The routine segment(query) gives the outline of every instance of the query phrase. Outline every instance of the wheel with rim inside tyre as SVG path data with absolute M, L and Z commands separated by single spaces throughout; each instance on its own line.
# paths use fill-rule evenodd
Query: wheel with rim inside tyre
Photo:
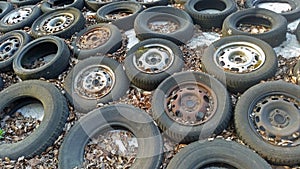
M 284 165 L 294 165 L 299 164 L 300 160 L 299 158 L 300 152 L 300 139 L 299 135 L 300 129 L 300 86 L 299 86 L 281 81 L 275 81 L 258 84 L 252 87 L 243 94 L 238 101 L 235 110 L 235 126 L 239 137 L 248 145 L 264 158 L 273 164 Z
M 179 45 L 185 44 L 187 41 L 191 39 L 194 33 L 194 27 L 193 22 L 190 16 L 184 11 L 171 7 L 166 7 L 160 6 L 158 7 L 152 7 L 145 10 L 138 15 L 134 23 L 134 28 L 136 35 L 140 40 L 144 40 L 152 38 L 160 38 L 169 40 Z
M 232 13 L 236 11 L 237 11 L 237 6 L 235 1 L 233 0 L 190 0 L 185 3 L 185 10 L 193 19 L 194 23 L 199 25 L 202 27 L 200 28 L 210 29 L 214 27 L 215 28 L 221 28 L 223 23 L 224 19 Z
M 69 113 L 67 104 L 66 100 L 59 90 L 52 84 L 46 82 L 35 80 L 28 81 L 22 82 L 12 85 L 0 93 L 1 126 L 5 116 L 12 116 L 17 113 L 20 108 L 26 105 L 33 103 L 37 103 L 41 105 L 43 112 L 34 112 L 37 113 L 42 113 L 41 123 L 26 137 L 23 140 L 12 143 L 6 143 L 1 140 L 0 149 L 0 158 L 7 157 L 12 160 L 16 160 L 20 157 L 30 158 L 40 154 L 53 144 L 63 130 L 65 124 L 67 120 Z M 29 126 L 26 126 L 28 130 L 30 131 Z M 4 137 L 5 140 L 5 134 Z
M 67 76 L 65 80 L 64 85 L 68 99 L 74 106 L 76 110 L 83 113 L 87 113 L 92 110 L 96 108 L 100 103 L 106 103 L 117 100 L 121 97 L 125 95 L 127 90 L 129 89 L 129 81 L 121 64 L 110 58 L 104 57 L 91 57 L 83 60 L 77 64 Z
M 173 75 L 164 80 L 155 91 L 152 100 L 152 110 L 154 118 L 161 130 L 174 141 L 184 143 L 188 143 L 201 139 L 205 139 L 213 134 L 217 134 L 221 132 L 226 128 L 231 117 L 231 105 L 229 95 L 226 89 L 218 80 L 207 74 L 196 72 L 182 72 Z
M 222 32 L 223 36 L 238 35 L 246 35 L 258 38 L 265 41 L 273 47 L 279 46 L 282 42 L 286 40 L 287 24 L 287 20 L 282 16 L 272 11 L 264 9 L 255 8 L 251 9 L 248 9 L 236 12 L 228 16 L 223 23 Z M 255 27 L 255 29 L 252 28 Z
M 167 169 L 181 169 L 204 168 L 218 169 L 221 168 L 238 168 L 249 169 L 258 168 L 271 169 L 272 167 L 261 157 L 251 150 L 233 141 L 227 141 L 220 139 L 216 139 L 212 141 L 198 141 L 190 144 L 185 147 L 178 153 L 173 157 L 167 167 Z
M 30 5 L 35 5 L 43 0 L 10 0 L 11 3 L 19 7 L 21 6 Z
M 99 24 L 93 25 L 85 29 L 84 29 L 77 34 L 72 43 L 73 51 L 78 59 L 84 59 L 89 57 L 94 56 L 97 54 L 103 54 L 112 53 L 118 50 L 122 45 L 122 35 L 120 30 L 115 26 L 111 24 L 110 24 L 102 23 L 104 24 Z
M 274 76 L 277 70 L 278 63 L 276 54 L 271 46 L 265 42 L 259 39 L 248 36 L 239 35 L 235 36 L 226 37 L 214 42 L 206 49 L 202 58 L 202 68 L 208 73 L 214 76 L 219 80 L 226 86 L 228 90 L 235 93 L 239 92 L 243 92 L 252 86 L 258 83 L 262 80 L 266 80 Z
M 287 20 L 287 21 L 291 22 L 299 18 L 300 16 L 300 3 L 299 1 L 289 0 L 266 0 L 268 1 L 262 0 L 247 0 L 245 4 L 246 7 L 249 8 L 262 8 L 270 10 L 280 14 L 280 15 L 284 16 Z
M 85 6 L 89 9 L 93 11 L 96 11 L 101 7 L 105 5 L 109 4 L 113 2 L 117 2 L 121 0 L 85 0 Z
M 32 24 L 31 33 L 33 37 L 37 38 L 48 35 L 58 36 L 62 38 L 70 38 L 74 33 L 79 31 L 83 29 L 85 25 L 85 19 L 82 13 L 78 9 L 71 7 L 66 8 L 54 10 L 46 13 L 41 16 Z
M 3 32 L 9 32 L 9 31 L 21 29 L 27 26 L 30 27 L 32 24 L 41 14 L 42 13 L 39 7 L 37 6 L 29 5 L 31 6 L 23 6 L 13 10 L 8 13 L 4 16 L 2 18 L 0 21 L 0 31 Z
M 63 39 L 53 36 L 46 36 L 32 41 L 28 44 L 22 48 L 22 49 L 15 58 L 13 62 L 13 69 L 18 76 L 23 80 L 30 79 L 38 79 L 42 77 L 48 79 L 57 77 L 60 74 L 69 66 L 70 51 L 67 45 Z
M 176 72 L 180 72 L 184 66 L 183 53 L 177 45 L 170 41 L 162 39 L 152 38 L 141 42 L 132 47 L 127 53 L 124 63 L 125 70 L 128 77 L 133 84 L 141 89 L 150 91 L 156 89 L 159 84 L 165 79 Z
M 11 3 L 7 2 L 0 2 L 0 18 L 2 18 L 8 13 L 15 8 L 13 6 Z
M 82 10 L 84 6 L 84 0 L 45 0 L 41 5 L 41 9 L 44 13 L 55 10 L 59 9 L 63 9 L 69 7 L 73 7 L 79 9 L 77 10 Z
M 23 47 L 31 41 L 31 37 L 24 31 L 18 30 L 14 30 L 16 31 L 12 31 L 5 34 L 0 37 L 0 68 L 1 72 L 6 71 L 12 70 L 12 63 L 14 59 L 20 51 L 21 51 Z
M 96 15 L 96 20 L 99 22 L 110 22 L 115 25 L 120 29 L 125 31 L 133 28 L 134 21 L 139 12 L 141 12 L 143 9 L 141 5 L 137 3 L 133 2 L 114 2 L 103 6 L 97 10 Z

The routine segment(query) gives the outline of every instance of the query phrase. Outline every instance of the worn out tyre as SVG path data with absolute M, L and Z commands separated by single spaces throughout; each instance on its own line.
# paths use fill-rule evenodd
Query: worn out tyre
M 233 0 L 190 0 L 185 3 L 185 10 L 193 19 L 194 23 L 199 25 L 202 27 L 200 28 L 210 29 L 213 27 L 221 28 L 224 20 L 227 16 L 236 11 L 237 11 L 237 6 L 235 1 Z M 214 13 L 210 13 L 204 11 L 206 10 L 211 10 L 211 9 L 219 11 L 220 12 Z
M 121 47 L 122 43 L 122 35 L 120 30 L 115 26 L 111 24 L 107 24 L 103 23 L 104 24 L 99 24 L 93 25 L 85 29 L 84 29 L 77 34 L 72 43 L 73 51 L 78 59 L 84 59 L 89 57 L 94 56 L 97 54 L 103 54 L 112 53 L 116 51 Z
M 17 6 L 34 5 L 41 1 L 42 0 L 10 0 L 11 3 Z
M 46 36 L 32 41 L 28 44 L 22 48 L 22 49 L 15 58 L 13 62 L 13 69 L 18 76 L 23 80 L 30 79 L 37 79 L 42 77 L 48 79 L 55 78 L 65 70 L 69 66 L 70 51 L 63 39 L 57 37 L 51 36 Z
M 141 42 L 132 47 L 127 53 L 124 64 L 125 69 L 126 73 L 132 84 L 144 90 L 150 91 L 156 89 L 159 84 L 166 78 L 176 72 L 180 72 L 184 65 L 183 54 L 179 47 L 171 41 L 160 39 L 152 38 L 154 39 L 149 39 Z
M 222 32 L 223 36 L 238 35 L 246 35 L 258 38 L 265 41 L 273 47 L 279 46 L 282 42 L 286 40 L 287 24 L 287 20 L 282 16 L 270 10 L 253 8 L 254 9 L 248 9 L 236 12 L 228 16 L 223 23 L 223 25 Z M 270 27 L 269 31 L 263 33 L 253 34 L 239 30 L 238 27 L 241 24 L 262 25 L 263 26 Z
M 32 31 L 31 33 L 33 37 L 37 38 L 48 35 L 58 36 L 62 38 L 69 38 L 76 32 L 78 32 L 84 28 L 85 24 L 85 19 L 82 13 L 82 12 L 77 9 L 72 7 L 67 8 L 54 10 L 46 13 L 39 17 L 32 25 Z
M 7 2 L 0 2 L 0 18 L 2 18 L 8 13 L 15 8 L 13 6 L 11 3 Z
M 123 104 L 117 104 L 94 110 L 77 122 L 67 135 L 64 140 L 60 149 L 59 158 L 59 168 L 72 168 L 83 165 L 84 159 L 84 148 L 91 138 L 93 138 L 97 133 L 101 134 L 115 128 L 120 128 L 131 131 L 138 140 L 138 150 L 135 161 L 130 168 L 137 169 L 143 168 L 148 169 L 158 169 L 162 160 L 163 143 L 162 138 L 158 129 L 149 115 L 145 112 L 132 106 Z
M 195 142 L 188 145 L 181 150 L 173 157 L 168 165 L 167 169 L 182 169 L 205 168 L 232 168 L 249 169 L 258 168 L 271 169 L 272 167 L 261 157 L 251 150 L 233 141 L 227 141 L 218 139 L 211 141 L 203 141 L 205 140 Z
M 125 31 L 133 28 L 134 22 L 135 19 L 139 12 L 143 10 L 142 6 L 140 4 L 133 2 L 114 2 L 103 6 L 97 10 L 96 16 L 96 20 L 99 22 L 110 22 L 115 25 L 120 29 Z M 118 15 L 118 11 L 119 13 L 121 12 L 127 14 L 131 14 L 128 16 L 122 16 L 118 18 L 118 16 L 114 16 L 110 18 L 107 17 L 110 15 Z
M 0 66 L 0 72 L 12 70 L 12 63 L 14 59 L 26 44 L 27 44 L 31 41 L 31 37 L 24 31 L 18 30 L 14 30 L 16 31 L 12 31 L 5 34 L 0 37 L 0 59 L 1 57 Z
M 0 31 L 3 32 L 9 32 L 9 31 L 21 29 L 27 26 L 30 27 L 35 20 L 40 16 L 42 12 L 38 6 L 28 5 L 30 6 L 23 6 L 15 9 L 11 11 L 4 16 L 2 18 L 0 21 Z
M 194 27 L 193 22 L 190 16 L 184 11 L 171 7 L 166 7 L 160 6 L 158 7 L 152 7 L 145 10 L 138 15 L 134 23 L 134 28 L 136 35 L 138 39 L 143 40 L 153 38 L 160 38 L 169 40 L 177 44 L 181 45 L 187 43 L 192 37 L 194 33 Z M 158 32 L 157 29 L 153 30 L 148 26 L 156 22 L 169 22 L 173 23 L 179 27 L 177 28 L 171 32 L 169 30 L 161 32 Z
M 96 0 L 85 0 L 85 6 L 89 9 L 93 11 L 96 11 L 101 7 L 108 4 L 112 3 L 113 2 L 117 2 L 121 0 L 115 0 L 105 1 L 101 2 L 100 0 L 100 2 Z
M 287 83 L 283 81 L 276 81 L 274 82 L 268 82 L 259 84 L 254 86 L 245 92 L 239 99 L 235 109 L 235 126 L 239 137 L 248 145 L 264 158 L 271 163 L 281 165 L 295 165 L 300 163 L 299 155 L 300 155 L 299 135 L 295 134 L 300 132 L 300 86 Z
M 300 3 L 299 1 L 291 0 L 246 0 L 245 6 L 248 8 L 261 8 L 261 5 L 267 3 L 275 3 L 288 4 L 291 8 L 291 10 L 279 12 L 275 11 L 273 12 L 276 12 L 283 16 L 287 19 L 287 21 L 291 22 L 299 18 L 300 16 Z M 269 8 L 264 8 L 267 9 Z M 271 10 L 273 9 L 268 9 Z M 280 9 L 283 10 L 285 9 Z
M 213 134 L 218 134 L 226 128 L 231 117 L 231 105 L 229 95 L 225 87 L 216 79 L 209 75 L 198 72 L 180 72 L 169 77 L 161 83 L 155 91 L 152 100 L 152 110 L 154 118 L 161 130 L 168 136 L 176 142 L 187 143 L 207 138 Z
M 168 5 L 168 0 L 157 0 L 150 2 L 152 1 L 148 2 L 147 1 L 147 0 L 140 1 L 134 0 L 136 1 L 142 5 L 146 6 L 147 8 L 155 6 L 164 6 Z
M 23 156 L 27 158 L 33 157 L 45 151 L 47 147 L 51 146 L 58 137 L 63 130 L 65 124 L 69 113 L 67 104 L 66 100 L 59 90 L 52 84 L 46 82 L 34 80 L 30 80 L 13 85 L 4 90 L 0 94 L 0 99 L 1 119 L 3 114 L 3 110 L 8 107 L 10 107 L 16 111 L 26 102 L 28 104 L 32 103 L 32 101 L 39 102 L 43 105 L 44 111 L 44 115 L 42 120 L 39 126 L 29 136 L 22 140 L 15 143 L 7 144 L 0 144 L 0 158 L 8 157 L 9 159 L 13 159 L 15 160 Z M 7 113 L 15 113 L 13 111 Z
M 265 42 L 259 39 L 253 37 L 247 36 L 240 35 L 234 36 L 226 37 L 214 42 L 206 49 L 202 58 L 202 67 L 205 71 L 214 76 L 219 80 L 226 86 L 228 90 L 235 93 L 239 92 L 243 92 L 250 87 L 258 83 L 262 80 L 266 80 L 274 76 L 277 70 L 278 60 L 277 62 L 277 57 L 272 47 Z
M 83 60 L 76 65 L 68 75 L 65 80 L 64 85 L 66 92 L 67 96 L 70 101 L 79 112 L 86 113 L 96 108 L 98 104 L 103 103 L 107 103 L 111 101 L 115 101 L 127 93 L 126 92 L 129 88 L 129 81 L 121 64 L 114 60 L 110 58 L 97 56 L 98 57 L 91 57 Z
M 84 0 L 72 0 L 71 4 L 70 1 L 71 0 L 54 0 L 54 3 L 53 4 L 49 3 L 49 0 L 48 1 L 44 1 L 41 5 L 41 9 L 44 13 L 55 10 L 59 9 L 63 9 L 67 7 L 72 7 L 76 8 L 80 10 L 82 10 L 84 6 Z

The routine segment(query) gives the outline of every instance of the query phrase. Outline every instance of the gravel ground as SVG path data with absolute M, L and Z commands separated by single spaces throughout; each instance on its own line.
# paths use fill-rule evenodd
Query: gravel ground
M 87 161 L 84 168 L 129 168 L 134 159 L 137 149 L 137 145 L 136 140 L 131 133 L 122 130 L 115 132 L 109 132 L 92 139 L 92 140 L 85 148 L 86 152 L 84 157 Z M 78 119 L 85 115 L 75 111 L 73 107 L 69 105 L 70 113 L 68 120 L 64 128 L 64 131 L 55 142 L 53 146 L 49 147 L 45 152 L 30 159 L 26 159 L 22 156 L 18 160 L 0 159 L 0 168 L 40 169 L 57 168 L 59 148 L 65 135 Z M 180 47 L 184 53 L 185 65 L 184 70 L 202 71 L 200 60 L 205 48 L 213 41 L 220 38 L 220 29 L 214 29 L 206 32 L 202 32 L 199 27 L 195 26 L 196 31 L 195 35 L 190 43 Z M 4 139 L 0 139 L 1 142 L 13 142 L 23 138 L 30 134 L 39 123 L 39 120 L 33 119 L 29 117 L 24 117 L 21 113 L 16 113 L 14 117 L 10 117 L 6 118 L 6 123 L 1 124 L 1 128 L 6 131 Z M 298 79 L 292 74 L 292 68 L 300 58 L 300 54 L 294 52 L 294 57 L 284 56 L 290 49 L 284 46 L 279 49 L 275 49 L 278 55 L 279 61 L 278 65 L 279 69 L 275 76 L 267 81 L 277 80 L 281 79 L 290 83 L 297 83 Z M 118 101 L 113 102 L 108 104 L 121 103 L 131 104 L 144 110 L 151 115 L 151 102 L 152 92 L 143 91 L 133 86 L 131 86 L 126 95 Z M 133 30 L 123 32 L 123 47 L 116 52 L 107 56 L 115 59 L 120 62 L 123 62 L 127 48 L 129 48 L 138 41 L 134 37 Z M 181 149 L 187 145 L 179 144 L 173 142 L 164 136 L 164 160 L 160 168 L 166 168 L 171 158 Z M 230 122 L 229 127 L 219 135 L 213 136 L 208 139 L 220 138 L 235 141 L 244 144 L 237 137 L 233 122 Z M 68 70 L 63 73 L 56 79 L 46 80 L 56 85 L 64 95 L 63 82 L 66 76 L 71 69 L 79 60 L 72 58 Z M 0 73 L 0 75 L 4 80 L 5 84 L 5 88 L 22 80 L 12 72 Z M 87 19 L 87 26 L 95 23 L 95 14 L 84 9 L 83 12 Z M 234 106 L 240 94 L 230 95 Z M 273 166 L 274 169 L 289 169 L 293 167 L 281 166 Z M 238 1 L 239 7 L 243 7 L 244 1 Z M 258 31 L 268 31 L 264 28 L 258 28 Z M 181 8 L 181 5 L 175 4 L 176 7 Z M 65 41 L 70 45 L 70 39 Z M 299 166 L 293 166 L 294 169 L 299 168 Z M 25 28 L 26 31 L 30 31 L 30 28 Z M 106 105 L 98 105 L 101 107 Z M 252 31 L 247 28 L 247 31 Z

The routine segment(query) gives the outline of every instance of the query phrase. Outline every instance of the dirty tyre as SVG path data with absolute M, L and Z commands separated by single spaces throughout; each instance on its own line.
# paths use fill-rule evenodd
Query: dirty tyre
M 77 122 L 71 129 L 61 146 L 59 156 L 59 168 L 72 168 L 83 165 L 84 159 L 84 147 L 93 136 L 97 133 L 102 133 L 114 127 L 123 128 L 133 133 L 138 141 L 138 150 L 135 162 L 132 164 L 131 168 L 135 169 L 144 168 L 149 168 L 158 169 L 162 161 L 163 142 L 159 131 L 152 119 L 146 112 L 129 105 L 121 104 L 117 104 L 94 110 Z
M 168 0 L 157 0 L 153 2 L 139 2 L 140 4 L 146 6 L 148 8 L 155 6 L 164 6 L 168 5 Z
M 13 62 L 13 69 L 18 76 L 23 80 L 30 79 L 38 79 L 42 77 L 48 79 L 55 78 L 65 70 L 69 66 L 70 51 L 63 39 L 57 37 L 51 36 L 46 36 L 32 41 L 28 44 L 22 48 L 22 51 L 18 53 Z M 41 60 L 45 60 L 46 63 L 36 66 L 31 66 L 33 62 L 38 62 Z
M 60 2 L 54 2 L 59 4 L 54 6 L 53 6 L 48 2 L 46 1 L 41 4 L 41 9 L 44 13 L 58 9 L 63 9 L 69 7 L 73 7 L 79 9 L 77 10 L 82 10 L 84 6 L 84 0 L 72 0 L 74 1 L 70 4 L 68 4 L 64 5 L 65 0 L 57 0 Z
M 53 144 L 63 130 L 65 124 L 69 113 L 67 104 L 66 100 L 59 90 L 53 85 L 49 83 L 41 81 L 33 80 L 29 80 L 31 81 L 21 82 L 11 86 L 1 92 L 0 96 L 0 108 L 3 113 L 3 109 L 9 105 L 17 101 L 21 104 L 29 99 L 33 98 L 41 102 L 44 108 L 44 117 L 39 127 L 34 130 L 30 135 L 23 140 L 15 143 L 9 144 L 0 144 L 0 157 L 2 158 L 7 157 L 12 160 L 16 160 L 20 157 L 30 158 L 40 154 Z M 17 103 L 17 108 L 19 105 Z
M 11 3 L 7 2 L 0 2 L 0 12 L 1 10 L 0 14 L 0 18 L 2 18 L 8 13 L 15 8 L 13 6 Z
M 101 7 L 105 5 L 109 4 L 113 2 L 117 2 L 121 0 L 111 0 L 107 2 L 103 2 L 99 1 L 101 2 L 94 0 L 85 0 L 85 6 L 89 9 L 93 11 L 96 11 Z
M 76 110 L 83 113 L 87 113 L 92 110 L 96 108 L 98 104 L 102 103 L 106 103 L 117 100 L 121 97 L 125 95 L 127 90 L 129 89 L 129 81 L 122 66 L 116 61 L 110 58 L 97 56 L 98 57 L 91 57 L 83 60 L 78 63 L 67 76 L 65 80 L 64 85 L 66 92 L 67 96 L 70 101 L 74 106 Z M 102 84 L 101 87 L 98 85 Z
M 253 8 L 255 9 L 248 9 L 236 12 L 228 16 L 223 23 L 223 25 L 222 32 L 223 36 L 238 35 L 245 35 L 255 37 L 265 41 L 273 47 L 279 46 L 282 42 L 286 40 L 287 24 L 287 20 L 282 16 L 274 12 L 264 9 L 259 9 Z M 253 34 L 239 30 L 237 27 L 240 23 L 247 24 L 260 24 L 271 28 L 270 29 L 269 31 L 263 33 Z
M 235 1 L 233 0 L 216 0 L 212 1 L 206 0 L 190 0 L 185 3 L 185 10 L 193 19 L 194 23 L 200 25 L 201 27 L 202 28 L 209 29 L 213 27 L 216 28 L 221 28 L 224 20 L 228 16 L 232 13 L 236 11 L 237 11 L 237 6 Z M 202 13 L 201 11 L 205 10 L 208 9 L 215 9 L 220 11 L 220 12 L 213 14 L 215 13 Z
M 36 3 L 41 2 L 41 0 L 11 0 L 10 2 L 15 5 L 18 6 L 33 5 L 38 4 Z
M 287 83 L 283 81 L 275 81 L 273 82 L 268 82 L 259 84 L 252 87 L 243 94 L 238 101 L 235 110 L 235 117 L 234 121 L 238 136 L 248 145 L 264 158 L 273 164 L 280 165 L 295 165 L 300 163 L 299 157 L 300 154 L 299 135 L 291 136 L 295 132 L 299 132 L 300 100 L 300 86 Z M 277 141 L 270 141 L 275 140 L 275 136 Z M 283 138 L 286 141 L 282 141 Z M 282 144 L 276 144 L 278 143 L 284 143 Z
M 149 39 L 141 42 L 131 48 L 127 53 L 124 64 L 125 69 L 126 73 L 130 80 L 132 84 L 144 90 L 150 91 L 156 89 L 159 84 L 165 79 L 176 72 L 180 72 L 184 66 L 183 53 L 177 45 L 170 41 L 162 39 L 158 39 L 152 38 L 154 39 Z M 157 63 L 152 62 L 151 59 L 157 59 Z M 144 64 L 139 65 L 140 61 Z M 141 50 L 143 52 L 140 54 Z
M 154 118 L 161 130 L 174 141 L 183 143 L 187 143 L 207 138 L 213 134 L 218 134 L 226 128 L 231 117 L 231 105 L 228 93 L 225 87 L 217 80 L 211 76 L 200 72 L 180 72 L 169 77 L 161 83 L 155 91 L 152 100 L 152 110 Z
M 250 87 L 258 83 L 262 80 L 266 80 L 274 76 L 277 70 L 278 63 L 276 54 L 270 45 L 263 41 L 259 39 L 252 37 L 240 35 L 234 36 L 226 37 L 214 42 L 206 49 L 202 58 L 202 68 L 208 73 L 214 76 L 219 80 L 226 86 L 228 90 L 235 93 L 239 92 L 243 92 Z
M 199 141 L 192 143 L 185 147 L 178 153 L 173 157 L 168 165 L 167 169 L 174 169 L 172 168 L 181 169 L 204 168 L 238 168 L 249 169 L 258 168 L 271 169 L 271 166 L 261 157 L 251 150 L 233 141 L 227 141 L 218 139 L 211 141 Z

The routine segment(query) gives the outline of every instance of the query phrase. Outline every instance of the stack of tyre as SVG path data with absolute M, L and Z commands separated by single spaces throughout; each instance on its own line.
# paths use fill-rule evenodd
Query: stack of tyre
M 299 155 L 300 123 L 300 87 L 283 81 L 262 82 L 274 77 L 277 70 L 277 56 L 272 48 L 280 45 L 286 39 L 287 23 L 297 19 L 300 14 L 299 2 L 290 0 L 283 1 L 292 5 L 292 10 L 285 13 L 279 14 L 266 9 L 256 8 L 261 1 L 246 0 L 248 9 L 238 10 L 235 0 L 187 0 L 183 10 L 168 6 L 168 0 L 159 0 L 151 2 L 143 2 L 75 0 L 71 1 L 55 0 L 42 1 L 36 0 L 11 0 L 11 2 L 0 2 L 0 30 L 3 34 L 0 38 L 0 70 L 4 72 L 12 70 L 24 81 L 9 87 L 0 93 L 0 110 L 12 108 L 9 114 L 21 107 L 34 101 L 42 103 L 45 115 L 41 124 L 32 135 L 17 143 L 0 145 L 0 157 L 15 159 L 22 156 L 29 158 L 41 153 L 55 141 L 62 132 L 69 114 L 67 99 L 77 111 L 88 114 L 80 119 L 71 129 L 65 137 L 59 153 L 59 168 L 73 168 L 84 163 L 84 148 L 91 138 L 112 128 L 122 128 L 130 131 L 138 138 L 139 150 L 132 168 L 159 168 L 163 158 L 163 134 L 179 143 L 190 144 L 178 153 L 171 161 L 167 168 L 272 168 L 267 162 L 277 165 L 296 165 L 300 163 Z M 184 71 L 185 56 L 179 46 L 186 44 L 194 37 L 194 24 L 198 25 L 204 30 L 215 28 L 222 28 L 222 38 L 208 46 L 201 58 L 201 67 L 204 72 Z M 124 104 L 114 104 L 98 108 L 101 105 L 117 101 L 126 94 L 131 85 L 146 91 L 153 91 L 151 117 L 143 110 Z M 124 64 L 104 55 L 120 51 L 124 44 L 121 31 L 133 30 L 140 41 L 126 52 Z M 234 142 L 228 142 L 223 140 L 207 141 L 208 138 L 222 133 L 233 118 L 238 137 L 250 148 Z M 270 31 L 253 34 L 241 31 L 238 26 L 242 24 L 251 24 L 269 27 Z M 81 11 L 85 6 L 96 13 L 96 24 L 86 27 L 86 21 Z M 38 79 L 57 79 L 65 71 L 68 75 L 62 80 L 66 98 L 53 84 Z M 233 110 L 230 94 L 242 93 Z M 68 72 L 73 58 L 80 61 Z M 299 39 L 300 25 L 295 33 Z

